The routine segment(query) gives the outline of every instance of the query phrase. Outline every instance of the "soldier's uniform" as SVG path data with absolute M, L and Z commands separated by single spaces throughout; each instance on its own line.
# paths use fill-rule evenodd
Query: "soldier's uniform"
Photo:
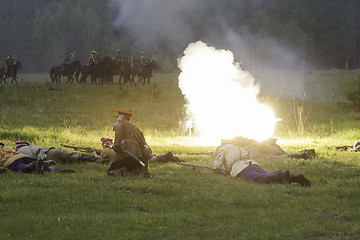
M 6 69 L 5 73 L 7 77 L 8 75 L 9 77 L 11 68 L 15 63 L 15 58 L 11 55 L 9 55 L 6 59 Z
M 92 71 L 94 67 L 94 66 L 98 64 L 98 59 L 96 55 L 98 53 L 95 51 L 94 50 L 88 60 L 89 70 Z
M 213 170 L 215 171 L 219 170 L 224 166 L 231 176 L 238 178 L 242 178 L 251 180 L 260 183 L 289 183 L 296 182 L 304 186 L 310 186 L 309 180 L 305 178 L 302 174 L 293 174 L 286 170 L 278 170 L 270 172 L 265 170 L 255 161 L 251 158 L 249 152 L 244 149 L 241 145 L 236 144 L 236 141 L 231 142 L 231 140 L 225 140 L 220 146 L 216 148 L 215 153 L 216 158 L 213 164 Z
M 116 63 L 117 64 L 121 62 L 122 58 L 120 54 L 120 50 L 118 49 L 117 49 L 115 54 L 113 58 L 113 62 L 114 60 Z
M 139 58 L 139 64 L 142 68 L 143 67 L 146 65 L 146 60 L 143 52 L 142 54 Z
M 33 171 L 37 171 L 38 173 L 42 173 L 42 169 L 46 170 L 50 170 L 48 165 L 41 162 L 38 162 L 37 159 L 31 157 L 27 155 L 19 153 L 17 153 L 10 147 L 0 145 L 0 165 L 5 168 L 9 169 L 9 170 L 18 172 L 29 173 Z
M 71 63 L 71 58 L 72 54 L 68 52 L 64 58 L 62 64 L 62 65 L 63 74 L 66 73 L 68 67 Z
M 100 158 L 99 162 L 102 163 L 109 162 L 113 162 L 115 155 L 116 154 L 113 148 L 113 139 L 109 138 L 101 138 L 100 141 L 101 139 L 103 149 L 100 154 L 99 156 Z
M 51 147 L 45 147 L 41 148 L 35 145 L 31 145 L 27 142 L 22 141 L 14 143 L 17 145 L 16 152 L 25 154 L 33 158 L 40 159 L 44 161 L 54 161 L 64 163 L 70 163 L 93 162 L 97 162 L 101 159 L 92 155 L 78 152 L 72 152 L 64 149 Z
M 143 133 L 139 128 L 129 122 L 132 113 L 121 109 L 117 109 L 118 113 L 120 116 L 115 124 L 114 128 L 115 134 L 115 139 L 113 147 L 115 154 L 114 158 L 108 170 L 110 173 L 116 169 L 126 169 L 126 171 L 132 173 L 139 172 L 144 173 L 145 176 L 149 176 L 148 169 L 148 162 L 152 155 L 151 150 L 145 146 L 147 146 Z M 127 151 L 143 162 L 144 167 L 132 156 L 122 150 Z M 146 150 L 151 151 L 146 153 Z

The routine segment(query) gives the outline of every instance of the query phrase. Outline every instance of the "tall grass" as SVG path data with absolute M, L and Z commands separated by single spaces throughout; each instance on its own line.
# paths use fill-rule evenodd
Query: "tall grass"
M 216 174 L 207 169 L 198 169 L 180 166 L 173 163 L 154 163 L 149 166 L 153 178 L 130 177 L 110 177 L 105 174 L 108 166 L 92 163 L 59 166 L 74 169 L 76 173 L 68 175 L 46 173 L 42 175 L 9 172 L 1 175 L 0 208 L 0 239 L 360 239 L 359 200 L 360 194 L 359 153 L 339 151 L 334 146 L 351 145 L 359 138 L 358 114 L 340 100 L 316 101 L 310 98 L 301 100 L 295 107 L 293 99 L 269 96 L 263 100 L 275 110 L 277 116 L 283 120 L 278 123 L 275 133 L 279 144 L 291 154 L 305 148 L 315 148 L 317 156 L 310 160 L 297 160 L 280 157 L 264 157 L 256 160 L 267 170 L 284 169 L 302 173 L 311 180 L 312 188 L 303 188 L 298 185 L 263 185 Z M 39 83 L 36 74 L 24 75 L 18 86 L 0 85 L 0 141 L 14 147 L 14 141 L 25 140 L 37 145 L 60 147 L 62 143 L 100 148 L 100 137 L 113 137 L 112 127 L 114 123 L 117 108 L 123 108 L 134 112 L 133 122 L 143 130 L 149 144 L 157 155 L 171 151 L 183 161 L 205 165 L 213 162 L 213 155 L 188 155 L 193 152 L 202 153 L 212 152 L 215 146 L 192 146 L 187 144 L 189 134 L 178 126 L 179 122 L 184 118 L 184 99 L 176 83 L 177 74 L 158 74 L 153 79 L 153 85 L 142 87 L 130 87 L 118 85 L 58 85 L 63 90 L 55 91 L 46 90 L 51 85 L 43 74 L 39 74 Z M 328 74 L 317 72 L 313 73 L 311 81 L 321 84 L 327 81 L 325 77 L 350 79 L 354 72 L 332 71 Z M 340 80 L 336 89 L 345 89 Z M 336 80 L 328 80 L 335 84 Z

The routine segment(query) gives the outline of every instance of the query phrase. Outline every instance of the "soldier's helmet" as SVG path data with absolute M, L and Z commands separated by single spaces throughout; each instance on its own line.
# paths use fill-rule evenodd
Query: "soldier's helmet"
M 94 50 L 93 52 L 92 50 L 92 54 L 96 54 L 98 53 Z
M 116 52 L 120 52 L 120 49 L 117 49 Z

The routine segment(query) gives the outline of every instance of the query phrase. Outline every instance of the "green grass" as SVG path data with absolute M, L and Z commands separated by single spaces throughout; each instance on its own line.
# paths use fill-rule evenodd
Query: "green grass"
M 289 153 L 295 153 L 304 148 L 315 148 L 317 155 L 313 160 L 299 160 L 272 157 L 256 159 L 267 170 L 286 169 L 296 173 L 302 173 L 311 180 L 312 188 L 303 188 L 298 185 L 263 185 L 216 174 L 207 169 L 180 166 L 173 163 L 152 163 L 149 169 L 153 176 L 149 180 L 138 177 L 110 177 L 106 175 L 107 165 L 99 165 L 94 163 L 65 165 L 59 167 L 74 169 L 76 173 L 69 175 L 46 173 L 42 175 L 9 172 L 1 175 L 0 200 L 0 239 L 360 239 L 360 190 L 360 154 L 334 150 L 335 146 L 352 145 L 360 136 L 359 113 L 354 111 L 341 99 L 318 102 L 310 98 L 303 102 L 266 95 L 263 100 L 275 110 L 276 116 L 283 119 L 277 126 L 275 134 L 280 145 Z M 115 120 L 115 108 L 124 108 L 134 112 L 133 122 L 142 129 L 155 154 L 163 154 L 170 151 L 186 162 L 205 165 L 213 162 L 213 157 L 209 155 L 188 155 L 193 152 L 212 152 L 215 146 L 191 146 L 187 144 L 188 134 L 177 125 L 184 117 L 184 99 L 177 85 L 177 74 L 157 74 L 152 80 L 155 85 L 142 87 L 74 85 L 61 84 L 62 91 L 49 91 L 45 74 L 23 74 L 18 86 L 0 84 L 0 141 L 14 148 L 14 141 L 27 140 L 36 145 L 61 147 L 60 143 L 100 148 L 100 137 L 113 137 L 112 127 Z M 346 85 L 357 83 L 355 71 L 332 71 L 328 73 L 316 72 L 310 74 L 311 84 L 315 81 L 331 90 L 334 84 L 339 92 L 345 92 Z M 299 106 L 303 107 L 303 132 L 299 132 L 296 121 L 297 113 L 294 109 Z M 345 84 L 334 79 L 347 79 Z M 326 81 L 333 83 L 327 87 Z

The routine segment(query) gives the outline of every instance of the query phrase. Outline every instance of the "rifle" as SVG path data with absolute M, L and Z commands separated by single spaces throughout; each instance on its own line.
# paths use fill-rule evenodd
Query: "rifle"
M 75 53 L 75 50 L 74 50 L 71 56 L 70 62 L 71 62 Z
M 336 146 L 336 148 L 335 146 L 336 150 L 344 150 L 347 151 L 350 147 L 352 150 L 353 146 Z
M 212 152 L 200 152 L 192 153 L 188 152 L 185 154 L 192 155 L 214 155 L 214 153 Z
M 74 149 L 76 151 L 78 151 L 86 153 L 92 153 L 96 152 L 96 154 L 100 155 L 102 151 L 102 149 L 98 149 L 87 147 L 80 147 L 68 145 L 61 144 L 61 146 Z
M 210 169 L 211 170 L 222 175 L 228 175 L 229 173 L 229 171 L 224 168 L 222 168 L 215 170 L 213 169 L 213 165 L 211 164 L 207 165 L 203 165 L 189 164 L 178 162 L 176 162 L 177 164 L 185 166 L 190 166 L 194 168 L 197 167 Z

